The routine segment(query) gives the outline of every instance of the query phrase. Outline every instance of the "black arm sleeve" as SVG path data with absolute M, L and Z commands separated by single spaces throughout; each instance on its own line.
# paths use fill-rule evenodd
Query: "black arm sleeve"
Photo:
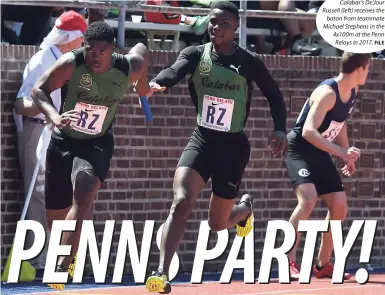
M 188 74 L 192 74 L 195 70 L 198 63 L 200 59 L 200 53 L 195 46 L 191 46 L 184 49 L 179 55 L 177 60 L 172 66 L 161 71 L 152 81 L 158 84 L 167 88 L 171 88 L 172 87 L 179 82 Z
M 275 126 L 274 131 L 282 131 L 286 133 L 286 108 L 284 100 L 279 88 L 277 84 L 267 69 L 262 60 L 255 56 L 254 63 L 252 73 L 252 78 L 256 83 L 264 95 L 267 99 L 269 103 L 270 108 L 273 121 Z

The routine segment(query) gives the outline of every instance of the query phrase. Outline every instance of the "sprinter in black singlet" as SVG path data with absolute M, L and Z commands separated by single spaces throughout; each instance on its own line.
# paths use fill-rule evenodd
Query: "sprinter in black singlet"
M 371 54 L 358 54 L 346 52 L 342 56 L 339 76 L 324 81 L 317 87 L 306 101 L 294 127 L 288 134 L 288 154 L 285 164 L 294 187 L 298 200 L 298 204 L 291 217 L 290 221 L 296 229 L 299 221 L 308 219 L 319 197 L 325 202 L 329 210 L 327 220 L 344 220 L 348 210 L 346 196 L 341 178 L 333 162 L 331 155 L 341 158 L 345 163 L 341 173 L 346 176 L 351 176 L 355 171 L 355 162 L 360 156 L 360 150 L 354 147 L 350 147 L 347 132 L 346 121 L 354 108 L 357 95 L 358 87 L 365 84 L 370 65 Z M 323 233 L 317 264 L 313 267 L 316 278 L 332 277 L 333 272 L 333 266 L 330 262 L 333 246 L 331 232 Z M 293 280 L 299 279 L 299 268 L 296 262 L 296 251 L 300 235 L 297 233 L 297 241 L 295 246 L 288 254 L 290 262 L 290 275 Z M 345 279 L 350 278 L 350 274 L 345 274 Z
M 157 75 L 150 84 L 153 90 L 163 87 L 170 88 L 189 75 L 189 91 L 197 112 L 197 125 L 179 160 L 174 179 L 174 200 L 168 217 L 165 223 L 161 242 L 159 267 L 146 281 L 147 289 L 152 292 L 168 293 L 171 289 L 167 276 L 171 260 L 183 236 L 186 223 L 200 193 L 211 176 L 212 183 L 212 194 L 210 202 L 208 223 L 212 231 L 218 231 L 235 226 L 238 236 L 244 237 L 249 234 L 253 227 L 252 202 L 250 194 L 246 194 L 241 197 L 239 204 L 235 204 L 244 171 L 248 163 L 250 155 L 250 143 L 243 129 L 249 114 L 252 92 L 252 82 L 256 83 L 269 102 L 274 123 L 272 147 L 273 155 L 282 157 L 287 148 L 286 131 L 286 109 L 282 95 L 277 85 L 261 60 L 234 42 L 234 34 L 238 27 L 239 11 L 232 2 L 214 2 L 211 10 L 208 28 L 211 42 L 200 46 L 191 46 L 182 51 L 174 64 Z

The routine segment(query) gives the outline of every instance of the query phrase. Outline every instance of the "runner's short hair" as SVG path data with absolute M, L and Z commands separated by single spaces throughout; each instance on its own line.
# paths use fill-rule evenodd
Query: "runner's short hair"
M 342 73 L 349 74 L 353 72 L 357 69 L 361 67 L 366 67 L 370 60 L 372 56 L 369 53 L 365 54 L 346 52 L 346 50 L 342 55 L 340 65 L 340 70 Z
M 233 3 L 229 1 L 220 1 L 218 2 L 214 2 L 211 6 L 211 10 L 217 9 L 229 11 L 235 15 L 237 22 L 239 19 L 239 11 L 236 5 Z
M 91 23 L 87 28 L 84 35 L 84 37 L 85 41 L 94 40 L 102 41 L 106 41 L 110 43 L 113 43 L 115 39 L 114 35 L 114 31 L 111 26 L 109 26 L 106 22 L 102 21 L 98 21 Z

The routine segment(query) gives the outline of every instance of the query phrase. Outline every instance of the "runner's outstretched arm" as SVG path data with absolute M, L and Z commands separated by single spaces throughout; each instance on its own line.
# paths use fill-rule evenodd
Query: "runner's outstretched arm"
M 53 66 L 48 69 L 35 85 L 32 90 L 31 96 L 36 105 L 47 118 L 55 124 L 53 125 L 60 127 L 69 123 L 69 122 L 77 119 L 76 115 L 77 111 L 70 111 L 64 114 L 60 115 L 55 108 L 50 94 L 54 91 L 61 88 L 71 78 L 73 71 L 73 62 L 74 58 L 72 54 L 68 53 L 60 57 Z
M 182 50 L 174 64 L 168 68 L 163 70 L 151 81 L 161 86 L 168 88 L 172 87 L 178 83 L 189 74 L 194 72 L 199 61 L 200 57 L 199 53 L 195 46 L 191 46 Z
M 127 55 L 130 61 L 131 68 L 130 77 L 130 84 L 134 84 L 136 92 L 141 96 L 145 95 L 149 90 L 148 76 L 149 58 L 149 52 L 146 46 L 141 43 L 139 43 L 131 49 Z
M 274 157 L 283 155 L 285 157 L 287 150 L 286 125 L 287 116 L 286 115 L 286 106 L 281 92 L 277 84 L 273 78 L 260 58 L 256 57 L 255 56 L 254 60 L 253 71 L 253 80 L 258 86 L 264 95 L 267 99 L 270 107 L 270 110 L 274 124 L 274 131 L 271 136 L 269 140 L 269 145 L 271 146 L 273 155 Z
M 283 96 L 277 84 L 264 64 L 260 58 L 256 57 L 254 58 L 253 75 L 253 79 L 260 89 L 261 91 L 268 101 L 271 112 L 272 118 L 274 122 L 274 131 L 280 131 L 286 134 L 286 106 L 284 101 Z

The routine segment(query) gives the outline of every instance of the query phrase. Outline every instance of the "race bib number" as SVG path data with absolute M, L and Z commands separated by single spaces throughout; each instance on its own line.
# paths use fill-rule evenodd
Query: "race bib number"
M 100 133 L 102 131 L 102 127 L 109 107 L 99 105 L 95 105 L 84 103 L 78 102 L 75 107 L 75 111 L 76 110 L 80 111 L 80 119 L 76 123 L 72 123 L 71 128 L 83 133 L 95 135 Z
M 331 122 L 327 130 L 326 130 L 321 134 L 329 141 L 333 141 L 339 133 L 343 127 L 345 123 L 346 122 L 341 122 L 331 121 Z
M 221 98 L 208 95 L 205 95 L 203 100 L 202 113 L 200 125 L 203 127 L 219 131 L 228 132 L 231 128 L 232 119 L 234 106 L 234 100 Z

